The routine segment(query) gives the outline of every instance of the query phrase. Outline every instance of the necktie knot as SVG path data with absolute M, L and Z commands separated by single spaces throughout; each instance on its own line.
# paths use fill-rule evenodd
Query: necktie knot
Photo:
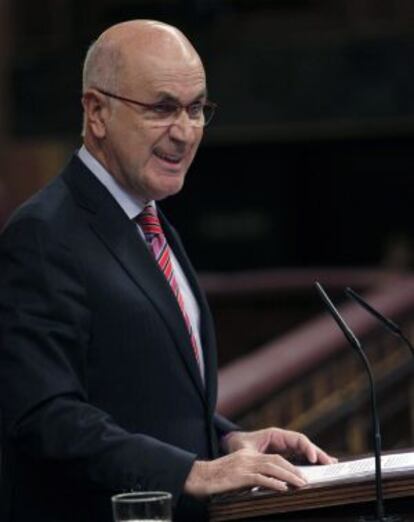
M 153 237 L 163 235 L 162 227 L 161 226 L 156 209 L 151 205 L 147 205 L 143 210 L 137 217 L 136 220 L 145 236 L 150 241 Z

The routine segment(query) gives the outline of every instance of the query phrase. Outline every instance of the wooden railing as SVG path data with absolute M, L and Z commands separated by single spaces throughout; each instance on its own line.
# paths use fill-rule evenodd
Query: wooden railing
M 290 330 L 222 367 L 219 376 L 219 410 L 249 429 L 272 425 L 276 425 L 305 432 L 325 447 L 337 452 L 358 453 L 371 448 L 367 382 L 362 364 L 332 320 L 323 310 L 323 306 L 319 303 L 319 313 Z M 395 338 L 357 305 L 348 301 L 339 307 L 345 318 L 361 340 L 374 369 L 377 384 L 384 444 L 387 448 L 411 445 L 414 439 L 413 364 L 409 351 Z M 401 324 L 408 338 L 414 334 L 414 278 L 409 274 L 392 274 L 384 272 L 318 271 L 317 275 L 308 270 L 302 277 L 303 286 L 296 284 L 298 289 L 307 284 L 310 293 L 312 280 L 318 278 L 338 301 L 341 289 L 349 285 L 364 294 L 371 304 Z M 227 289 L 234 285 L 232 292 L 244 294 L 236 285 L 237 277 L 233 278 Z M 248 327 L 255 330 L 255 322 L 238 322 L 238 328 Z M 252 282 L 251 288 L 245 283 L 244 292 L 258 292 Z M 226 289 L 223 283 L 216 291 L 225 294 Z M 262 285 L 263 292 L 271 292 L 267 285 Z
M 270 339 L 279 338 L 311 318 L 321 311 L 321 303 L 312 287 L 314 281 L 319 280 L 327 287 L 334 297 L 343 297 L 343 287 L 351 286 L 358 291 L 365 291 L 395 282 L 402 278 L 404 274 L 382 270 L 362 269 L 341 269 L 311 268 L 307 269 L 295 269 L 224 273 L 203 274 L 200 279 L 208 294 L 209 301 L 215 318 L 219 344 L 219 366 L 226 365 L 237 358 L 247 355 L 261 346 L 266 345 Z

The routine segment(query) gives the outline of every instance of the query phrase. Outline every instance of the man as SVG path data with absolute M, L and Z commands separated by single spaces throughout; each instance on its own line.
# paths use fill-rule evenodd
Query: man
M 4 424 L 3 447 L 2 521 L 27 522 L 109 522 L 111 518 L 110 496 L 116 492 L 138 490 L 165 490 L 173 493 L 175 519 L 198 521 L 205 517 L 205 498 L 211 494 L 255 485 L 281 490 L 305 484 L 295 467 L 279 454 L 297 453 L 312 462 L 328 463 L 332 460 L 303 435 L 274 428 L 246 434 L 214 412 L 216 400 L 216 368 L 214 332 L 208 308 L 177 234 L 154 203 L 180 191 L 201 139 L 209 108 L 203 64 L 193 47 L 179 30 L 156 21 L 131 21 L 108 28 L 92 46 L 85 60 L 83 94 L 84 120 L 84 145 L 60 175 L 16 212 L 1 236 L 1 294 L 0 397 Z

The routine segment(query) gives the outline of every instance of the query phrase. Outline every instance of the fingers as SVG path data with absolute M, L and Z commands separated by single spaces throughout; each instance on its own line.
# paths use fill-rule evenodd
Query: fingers
M 311 464 L 331 464 L 337 462 L 335 458 L 330 456 L 320 448 L 309 440 L 307 436 L 302 433 L 286 430 L 275 429 L 275 434 L 273 438 L 274 446 L 279 446 L 279 450 L 292 450 L 298 455 L 304 455 Z
M 331 464 L 337 462 L 337 459 L 330 456 L 315 444 L 310 441 L 304 434 L 298 434 L 298 446 L 301 453 L 305 455 L 310 462 L 314 464 Z
M 338 460 L 330 456 L 320 448 L 309 440 L 307 436 L 301 433 L 293 431 L 276 428 L 268 428 L 252 432 L 240 432 L 232 433 L 227 441 L 228 445 L 228 450 L 231 452 L 243 449 L 248 449 L 255 450 L 261 453 L 269 453 L 273 452 L 280 453 L 286 456 L 293 453 L 297 456 L 304 456 L 311 464 L 332 464 Z
M 264 475 L 257 474 L 252 476 L 252 480 L 258 487 L 272 490 L 280 492 L 284 492 L 288 491 L 289 487 L 287 483 L 281 480 L 277 479 L 273 477 L 269 477 Z
M 333 464 L 338 462 L 338 459 L 329 455 L 321 449 L 320 448 L 316 446 L 317 460 L 316 462 L 322 464 Z
M 289 485 L 295 487 L 302 487 L 307 483 L 294 466 L 279 455 L 262 454 L 254 450 L 243 449 L 221 458 L 208 462 L 195 462 L 185 484 L 184 488 L 187 493 L 197 496 L 202 496 L 229 491 L 241 488 L 259 486 L 279 491 L 286 491 Z
M 261 471 L 266 477 L 275 478 L 293 486 L 298 487 L 302 487 L 306 485 L 306 481 L 295 467 L 287 461 L 280 456 L 276 462 L 271 462 L 267 461 L 263 462 L 261 467 Z

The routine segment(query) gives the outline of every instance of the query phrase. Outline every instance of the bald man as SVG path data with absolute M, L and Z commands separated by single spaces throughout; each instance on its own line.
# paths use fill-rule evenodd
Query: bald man
M 131 21 L 108 28 L 91 47 L 85 60 L 83 77 L 84 143 L 60 175 L 16 212 L 2 234 L 0 248 L 0 396 L 3 419 L 2 522 L 108 522 L 112 519 L 110 496 L 125 491 L 164 490 L 173 494 L 174 520 L 198 522 L 206 518 L 205 499 L 211 494 L 249 486 L 261 486 L 278 490 L 305 485 L 297 470 L 282 455 L 296 453 L 312 462 L 329 463 L 332 459 L 301 434 L 273 428 L 246 434 L 216 413 L 216 357 L 213 325 L 205 298 L 178 236 L 158 208 L 157 202 L 180 191 L 215 105 L 208 101 L 205 74 L 201 59 L 185 36 L 175 28 L 155 21 Z

